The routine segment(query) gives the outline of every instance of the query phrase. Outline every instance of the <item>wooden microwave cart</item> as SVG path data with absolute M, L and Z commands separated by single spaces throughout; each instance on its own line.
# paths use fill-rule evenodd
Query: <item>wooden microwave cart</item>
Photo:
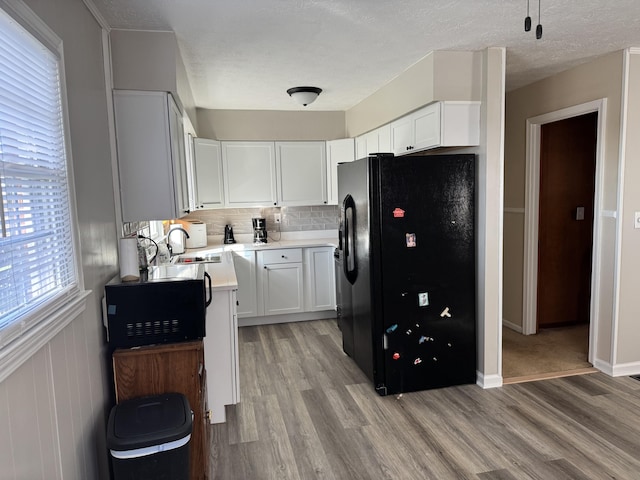
M 192 435 L 190 442 L 191 480 L 206 480 L 208 476 L 208 440 L 206 394 L 206 372 L 204 366 L 204 352 L 203 341 L 196 341 L 147 346 L 130 349 L 117 349 L 113 354 L 113 365 L 116 403 L 136 397 L 174 392 L 181 393 L 187 397 L 194 415 Z

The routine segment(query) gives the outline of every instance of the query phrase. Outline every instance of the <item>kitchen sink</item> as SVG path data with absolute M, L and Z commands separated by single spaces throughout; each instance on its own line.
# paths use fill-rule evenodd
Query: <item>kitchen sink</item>
M 206 263 L 221 263 L 221 254 L 203 254 L 202 255 L 190 256 L 180 256 L 173 262 L 176 264 L 183 264 Z

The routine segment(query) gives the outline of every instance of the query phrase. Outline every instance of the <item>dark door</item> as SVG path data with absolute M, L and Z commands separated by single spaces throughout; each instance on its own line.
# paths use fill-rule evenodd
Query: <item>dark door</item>
M 537 328 L 583 323 L 589 322 L 594 206 L 596 145 L 597 137 L 597 112 L 542 125 L 541 131 L 539 219 L 537 309 Z

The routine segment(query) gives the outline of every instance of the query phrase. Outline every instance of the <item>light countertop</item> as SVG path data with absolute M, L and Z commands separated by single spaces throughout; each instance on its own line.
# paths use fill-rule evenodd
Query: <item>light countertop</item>
M 293 238 L 283 235 L 279 241 L 273 241 L 271 237 L 266 244 L 240 243 L 222 245 L 222 239 L 209 237 L 208 246 L 195 249 L 188 249 L 179 257 L 199 256 L 209 254 L 221 254 L 221 263 L 204 263 L 205 267 L 212 279 L 212 289 L 217 290 L 229 290 L 236 289 L 238 285 L 234 267 L 232 252 L 237 251 L 252 251 L 284 248 L 337 247 L 337 233 L 335 236 L 319 237 L 311 237 Z

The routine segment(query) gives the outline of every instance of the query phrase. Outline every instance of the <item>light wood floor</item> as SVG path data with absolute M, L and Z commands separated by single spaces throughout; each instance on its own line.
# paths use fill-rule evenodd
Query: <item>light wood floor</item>
M 352 361 L 342 353 L 340 333 L 332 319 L 311 322 L 240 328 L 240 346 L 241 404 L 228 408 L 228 423 L 211 426 L 211 478 L 229 480 L 276 479 L 390 479 L 399 480 L 430 479 L 541 479 L 640 479 L 640 382 L 626 377 L 612 378 L 600 373 L 520 384 L 485 390 L 471 385 L 380 398 Z

